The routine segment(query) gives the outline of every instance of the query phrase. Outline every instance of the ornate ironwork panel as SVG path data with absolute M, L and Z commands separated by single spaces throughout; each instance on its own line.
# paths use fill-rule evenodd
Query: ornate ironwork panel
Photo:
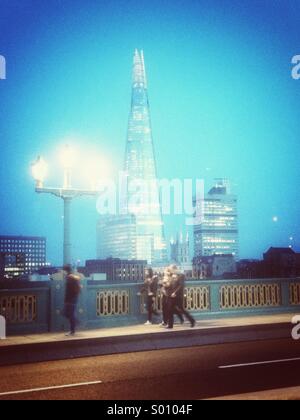
M 28 323 L 36 321 L 37 317 L 37 300 L 36 296 L 30 295 L 18 295 L 14 296 L 8 296 L 0 297 L 0 314 L 5 317 L 8 323 Z
M 222 286 L 220 289 L 220 309 L 256 308 L 263 307 L 279 307 L 281 304 L 281 292 L 279 284 L 246 284 L 244 285 L 234 285 Z
M 96 298 L 97 300 L 97 316 L 115 316 L 128 315 L 130 310 L 129 297 L 129 290 L 108 290 L 106 291 L 97 292 Z
M 194 287 L 189 287 L 185 289 L 184 298 L 184 300 L 185 308 L 190 311 L 206 311 L 210 309 L 210 288 L 207 286 L 196 286 Z
M 290 286 L 290 304 L 295 306 L 296 305 L 300 305 L 300 283 L 291 283 Z
M 207 286 L 197 286 L 193 287 L 186 287 L 184 291 L 184 306 L 186 310 L 193 311 L 206 311 L 210 309 L 210 288 Z M 158 312 L 162 313 L 162 296 L 160 292 L 159 292 L 155 300 L 155 308 Z M 147 313 L 146 304 L 146 296 L 142 294 L 141 299 L 141 313 Z

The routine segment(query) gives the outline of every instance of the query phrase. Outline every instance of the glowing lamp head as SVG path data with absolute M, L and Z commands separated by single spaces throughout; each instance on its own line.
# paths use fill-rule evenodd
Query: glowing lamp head
M 66 145 L 61 152 L 60 160 L 64 168 L 64 169 L 69 170 L 73 168 L 74 168 L 75 165 L 77 160 L 77 155 L 75 150 L 73 149 L 68 145 Z
M 32 173 L 33 178 L 34 178 L 37 183 L 38 186 L 41 187 L 46 177 L 48 172 L 48 168 L 47 164 L 44 159 L 40 156 L 39 156 L 36 161 L 36 162 L 31 165 Z

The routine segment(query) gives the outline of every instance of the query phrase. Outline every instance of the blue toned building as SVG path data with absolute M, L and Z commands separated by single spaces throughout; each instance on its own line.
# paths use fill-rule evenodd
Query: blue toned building
M 230 193 L 229 181 L 222 179 L 217 179 L 214 187 L 206 195 L 203 203 L 197 203 L 201 208 L 202 218 L 201 216 L 198 223 L 197 220 L 194 229 L 195 257 L 206 257 L 216 255 L 232 255 L 237 261 L 239 258 L 239 240 L 238 219 L 237 196 Z
M 134 215 L 129 214 L 127 215 L 109 216 L 109 215 L 100 217 L 97 227 L 97 258 L 100 260 L 104 260 L 108 258 L 118 258 L 126 260 L 135 260 L 137 251 L 136 250 L 137 246 L 136 237 L 136 219 Z
M 98 224 L 98 248 L 97 257 L 104 259 L 110 257 L 128 260 L 144 260 L 151 264 L 163 263 L 167 261 L 167 247 L 165 239 L 159 192 L 156 182 L 157 178 L 157 172 L 152 134 L 148 92 L 144 57 L 143 53 L 136 50 L 134 55 L 133 66 L 132 94 L 131 107 L 129 119 L 124 169 L 127 180 L 126 200 L 120 216 L 102 217 Z M 142 182 L 145 187 L 141 188 L 139 196 L 137 196 L 135 185 L 141 185 Z

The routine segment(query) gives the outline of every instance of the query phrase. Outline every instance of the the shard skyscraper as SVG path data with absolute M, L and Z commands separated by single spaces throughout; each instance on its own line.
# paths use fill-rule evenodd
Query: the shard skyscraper
M 128 128 L 124 169 L 127 179 L 126 215 L 122 215 L 99 222 L 98 243 L 98 258 L 115 257 L 127 259 L 147 260 L 149 264 L 159 264 L 167 261 L 167 252 L 158 187 L 157 186 L 157 172 L 152 133 L 145 64 L 143 51 L 135 50 L 133 65 L 132 96 Z

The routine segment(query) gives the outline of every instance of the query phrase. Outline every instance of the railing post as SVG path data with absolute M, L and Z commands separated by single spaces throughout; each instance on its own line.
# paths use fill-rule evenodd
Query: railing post
M 218 282 L 216 282 L 212 281 L 209 287 L 210 287 L 210 291 L 211 309 L 211 313 L 218 313 L 221 311 L 220 304 L 220 290 L 222 285 Z
M 291 307 L 290 292 L 290 285 L 291 281 L 289 280 L 281 280 L 281 291 L 282 303 L 282 307 L 287 308 Z
M 64 302 L 64 296 L 65 288 L 63 280 L 52 280 L 50 288 L 51 292 L 50 293 L 50 332 L 54 332 L 64 330 L 65 324 L 65 320 L 63 316 Z
M 81 283 L 81 292 L 77 308 L 77 313 L 76 315 L 79 322 L 79 329 L 81 328 L 85 329 L 87 325 L 88 321 L 88 281 L 87 279 L 83 279 L 80 283 Z
M 141 316 L 140 303 L 140 298 L 138 295 L 138 294 L 140 287 L 139 285 L 134 285 L 130 290 L 130 315 L 132 315 L 139 318 Z

